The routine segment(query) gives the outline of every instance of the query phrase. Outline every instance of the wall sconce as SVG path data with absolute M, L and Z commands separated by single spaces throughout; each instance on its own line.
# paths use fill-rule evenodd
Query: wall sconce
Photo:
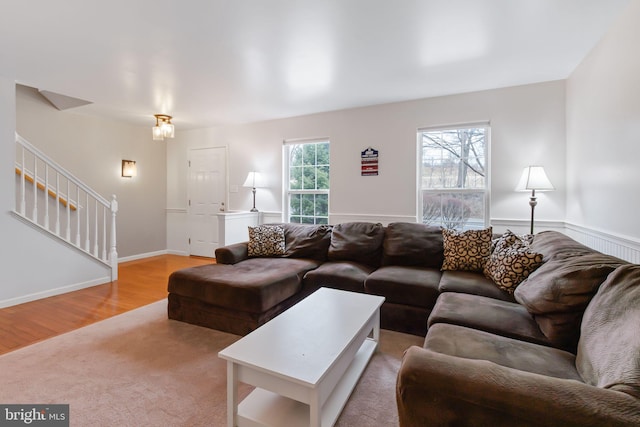
M 163 140 L 166 138 L 174 138 L 175 134 L 175 130 L 174 126 L 171 122 L 172 117 L 168 115 L 160 114 L 155 114 L 154 116 L 156 119 L 156 125 L 152 129 L 153 140 Z
M 258 212 L 258 211 L 255 205 L 256 187 L 263 187 L 262 177 L 259 172 L 252 171 L 249 172 L 245 181 L 242 187 L 248 187 L 252 188 L 253 198 L 253 206 L 250 212 Z
M 131 178 L 136 176 L 137 175 L 137 171 L 136 162 L 132 160 L 124 160 L 123 158 L 122 163 L 122 177 Z
M 542 166 L 529 166 L 524 168 L 519 182 L 516 187 L 516 191 L 526 191 L 531 190 L 531 194 L 529 204 L 531 208 L 531 214 L 530 233 L 534 234 L 534 210 L 537 203 L 536 195 L 535 194 L 536 190 L 541 191 L 553 191 L 555 189 L 549 180 Z

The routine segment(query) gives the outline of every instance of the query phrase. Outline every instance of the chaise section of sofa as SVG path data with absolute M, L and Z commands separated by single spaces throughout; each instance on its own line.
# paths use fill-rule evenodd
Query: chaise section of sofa
M 244 335 L 255 329 L 300 300 L 300 294 L 302 278 L 307 271 L 317 268 L 320 263 L 316 260 L 284 258 L 271 258 L 269 259 L 250 259 L 234 264 L 212 264 L 180 270 L 170 275 L 168 285 L 168 312 L 169 318 L 212 328 L 236 334 Z
M 245 335 L 276 316 L 308 295 L 302 288 L 302 280 L 305 274 L 321 265 L 326 258 L 326 253 L 330 239 L 331 228 L 327 226 L 317 226 L 309 227 L 293 224 L 283 226 L 286 244 L 283 254 L 250 257 L 247 242 L 230 245 L 216 250 L 216 264 L 194 267 L 177 271 L 170 275 L 168 285 L 168 314 L 169 318 L 241 335 Z

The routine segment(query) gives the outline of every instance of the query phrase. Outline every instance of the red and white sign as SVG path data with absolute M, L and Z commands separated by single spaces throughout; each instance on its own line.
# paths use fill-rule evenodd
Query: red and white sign
M 378 161 L 379 153 L 378 151 L 370 147 L 361 152 L 361 176 L 378 176 Z

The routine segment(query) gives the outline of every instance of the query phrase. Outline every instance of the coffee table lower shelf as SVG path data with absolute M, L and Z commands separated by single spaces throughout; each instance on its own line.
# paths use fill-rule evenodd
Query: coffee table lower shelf
M 237 426 L 242 427 L 250 427 L 267 426 L 271 427 L 288 426 L 303 426 L 309 424 L 310 414 L 310 407 L 306 404 L 257 387 L 238 405 Z M 365 339 L 350 365 L 321 409 L 321 426 L 333 426 L 339 416 L 354 388 L 377 348 L 377 342 L 371 339 Z

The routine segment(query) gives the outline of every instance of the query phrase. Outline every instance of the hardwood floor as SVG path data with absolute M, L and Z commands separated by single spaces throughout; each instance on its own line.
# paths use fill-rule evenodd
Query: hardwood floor
M 173 255 L 164 255 L 120 264 L 117 281 L 5 308 L 0 310 L 0 355 L 28 345 L 90 324 L 163 299 L 167 297 L 167 281 L 169 274 L 178 269 L 215 262 L 211 258 L 189 257 Z

